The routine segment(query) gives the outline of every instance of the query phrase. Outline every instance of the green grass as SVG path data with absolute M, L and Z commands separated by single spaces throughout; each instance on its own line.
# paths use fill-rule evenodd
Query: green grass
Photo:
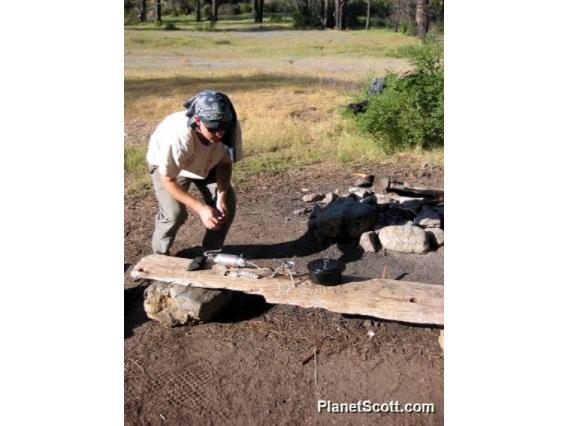
M 188 55 L 192 53 L 198 53 L 211 59 L 282 58 L 297 59 L 319 57 L 344 57 L 355 58 L 365 56 L 373 58 L 383 58 L 393 54 L 390 50 L 402 46 L 419 42 L 415 38 L 385 30 L 339 32 L 335 31 L 273 31 L 250 33 L 235 32 L 229 35 L 225 32 L 165 31 L 161 30 L 143 31 L 128 28 L 125 33 L 125 51 L 127 55 L 147 54 L 164 55 L 164 49 L 169 55 L 173 49 L 177 55 Z
M 125 145 L 124 150 L 124 166 L 126 182 L 126 190 L 134 192 L 147 192 L 151 187 L 151 180 L 146 167 L 145 157 L 146 155 L 146 147 Z
M 253 31 L 261 26 L 248 18 L 233 18 L 219 21 L 213 31 L 194 31 L 208 22 L 196 23 L 192 17 L 165 17 L 163 26 L 169 23 L 178 29 L 174 31 L 165 31 L 152 23 L 125 26 L 125 119 L 127 130 L 130 122 L 143 122 L 153 127 L 169 113 L 181 110 L 183 100 L 208 87 L 223 91 L 233 100 L 242 123 L 245 157 L 235 168 L 234 179 L 237 184 L 247 182 L 250 178 L 265 174 L 276 174 L 310 165 L 332 163 L 343 167 L 362 162 L 419 161 L 431 152 L 409 151 L 406 156 L 385 154 L 370 136 L 360 131 L 351 120 L 341 114 L 341 108 L 362 90 L 370 76 L 383 75 L 389 69 L 404 71 L 410 68 L 405 59 L 395 57 L 400 47 L 418 44 L 418 39 L 387 30 L 375 29 L 369 31 L 291 30 L 292 21 L 260 24 L 266 31 Z M 147 147 L 126 145 L 125 150 L 126 191 L 146 191 L 152 186 L 143 161 Z M 434 155 L 437 164 L 443 160 L 443 155 Z

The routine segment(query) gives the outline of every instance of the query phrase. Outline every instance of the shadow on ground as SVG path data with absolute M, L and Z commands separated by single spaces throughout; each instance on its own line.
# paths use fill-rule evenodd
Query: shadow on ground
M 236 323 L 253 319 L 262 315 L 271 309 L 275 305 L 267 303 L 262 296 L 246 294 L 239 292 L 234 292 L 233 297 L 228 305 L 214 319 L 215 322 L 224 323 Z
M 144 290 L 150 285 L 150 281 L 145 280 L 135 287 L 129 288 L 124 290 L 124 338 L 132 337 L 134 329 L 149 320 L 144 310 L 143 303 L 144 298 L 143 297 Z
M 296 240 L 279 243 L 269 244 L 227 245 L 223 246 L 223 253 L 241 255 L 248 259 L 287 259 L 295 257 L 304 257 L 313 255 L 322 252 L 331 246 L 331 243 L 322 242 L 314 236 L 314 234 L 308 231 Z M 356 241 L 345 243 L 338 243 L 337 246 L 343 255 L 338 259 L 346 263 L 354 262 L 362 259 L 363 251 Z M 175 257 L 192 258 L 202 254 L 201 247 L 193 247 L 176 252 Z

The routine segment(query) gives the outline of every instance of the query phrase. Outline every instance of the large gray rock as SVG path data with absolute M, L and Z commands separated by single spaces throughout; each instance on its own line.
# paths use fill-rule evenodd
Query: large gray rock
M 420 211 L 417 215 L 414 221 L 416 225 L 426 228 L 437 228 L 441 227 L 441 221 L 442 215 L 437 211 L 425 205 Z
M 183 325 L 193 320 L 207 321 L 211 319 L 225 307 L 231 299 L 232 293 L 228 291 L 213 290 L 186 286 L 162 282 L 154 282 L 145 290 L 144 297 L 144 308 L 148 317 L 157 321 L 167 327 L 171 327 L 179 325 Z
M 388 226 L 378 230 L 378 237 L 383 248 L 390 250 L 406 253 L 417 253 L 421 254 L 427 252 L 429 248 L 429 240 L 425 232 L 422 228 L 415 226 Z
M 365 231 L 372 230 L 377 218 L 377 211 L 376 207 L 365 203 L 360 203 L 350 198 L 340 198 L 328 206 L 321 210 L 317 216 L 317 231 L 320 238 L 325 241 L 332 242 L 344 242 L 358 238 Z

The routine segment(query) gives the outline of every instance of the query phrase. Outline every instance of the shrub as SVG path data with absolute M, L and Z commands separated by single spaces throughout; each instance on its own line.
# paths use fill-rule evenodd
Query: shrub
M 417 35 L 417 30 L 416 23 L 413 21 L 402 21 L 400 25 L 400 31 L 405 34 L 410 35 Z
M 168 31 L 179 30 L 173 22 L 166 22 L 163 27 L 164 30 Z
M 291 15 L 294 9 L 293 3 L 288 0 L 265 0 L 264 7 L 264 13 L 269 15 L 273 13 L 280 13 L 286 15 Z
M 364 113 L 357 115 L 357 121 L 361 129 L 370 133 L 388 149 L 419 147 L 425 148 L 443 145 L 444 116 L 443 91 L 444 76 L 443 71 L 443 48 L 441 43 L 429 39 L 423 44 L 402 49 L 400 53 L 408 58 L 415 68 L 412 72 L 399 76 L 391 71 L 387 73 L 384 84 L 384 89 L 380 94 L 369 96 L 365 94 L 363 98 L 368 100 L 368 106 Z
M 317 28 L 321 27 L 321 23 L 319 15 L 308 9 L 302 11 L 298 10 L 294 11 L 292 15 L 293 23 L 293 27 L 298 29 L 309 28 Z
M 280 23 L 284 21 L 281 15 L 276 13 L 271 13 L 269 16 L 269 18 L 270 22 L 275 23 Z
M 240 9 L 242 14 L 251 14 L 252 12 L 252 6 L 251 2 L 245 2 L 240 4 Z
M 218 15 L 229 16 L 235 16 L 241 14 L 241 10 L 239 5 L 237 4 L 224 3 L 219 6 L 218 11 Z

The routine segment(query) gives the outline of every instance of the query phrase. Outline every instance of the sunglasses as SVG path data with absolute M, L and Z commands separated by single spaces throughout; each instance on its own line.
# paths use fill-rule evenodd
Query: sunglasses
M 205 127 L 209 132 L 214 133 L 218 132 L 219 131 L 225 131 L 229 130 L 230 126 L 229 124 L 225 125 L 222 123 L 218 126 L 215 128 L 209 127 L 207 124 L 203 123 Z

